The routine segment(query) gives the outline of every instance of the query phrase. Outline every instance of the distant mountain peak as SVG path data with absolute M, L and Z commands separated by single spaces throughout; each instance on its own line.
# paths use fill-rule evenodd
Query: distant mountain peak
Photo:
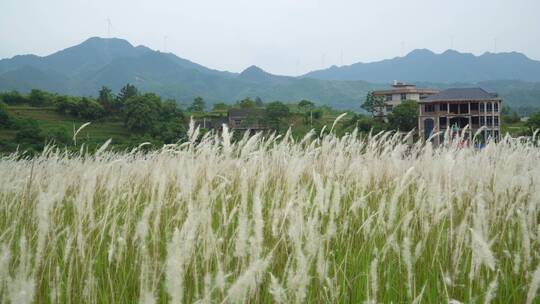
M 452 49 L 448 49 L 441 54 L 445 55 L 444 54 L 448 55 L 451 54 L 453 55 L 458 54 L 463 54 L 459 52 L 456 50 Z
M 259 73 L 268 74 L 268 73 L 259 67 L 255 65 L 251 65 L 243 71 L 242 70 L 241 75 L 244 74 Z
M 442 83 L 461 82 L 477 82 L 503 79 L 507 80 L 540 81 L 540 61 L 533 60 L 521 53 L 516 52 L 492 54 L 488 53 L 478 56 L 471 53 L 464 53 L 450 49 L 439 54 L 427 49 L 418 49 L 412 51 L 403 57 L 368 63 L 359 63 L 337 68 L 333 67 L 308 73 L 304 77 L 326 80 L 361 80 L 380 83 L 388 83 L 395 79 L 399 79 L 408 82 L 438 82 Z
M 239 78 L 252 81 L 265 81 L 271 78 L 273 76 L 262 69 L 257 66 L 253 65 L 251 65 L 239 74 Z
M 432 51 L 424 48 L 425 49 L 417 49 L 413 50 L 406 55 L 405 57 L 417 56 L 434 55 L 436 54 Z

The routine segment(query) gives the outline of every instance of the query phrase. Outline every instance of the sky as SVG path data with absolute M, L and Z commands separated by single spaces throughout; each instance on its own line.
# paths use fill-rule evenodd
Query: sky
M 485 52 L 519 51 L 534 59 L 540 60 L 540 0 L 286 0 L 0 0 L 0 59 L 22 54 L 46 55 L 79 43 L 93 36 L 123 38 L 135 45 L 144 45 L 157 50 L 169 52 L 214 69 L 239 72 L 251 65 L 256 65 L 271 73 L 285 75 L 298 75 L 333 65 L 346 65 L 358 62 L 371 62 L 404 55 L 413 49 L 426 48 L 439 53 L 450 48 L 479 55 Z

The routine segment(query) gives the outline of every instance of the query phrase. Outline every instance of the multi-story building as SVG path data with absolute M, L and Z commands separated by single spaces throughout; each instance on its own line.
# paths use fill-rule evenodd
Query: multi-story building
M 434 132 L 445 131 L 450 127 L 453 135 L 462 130 L 468 125 L 469 128 L 465 135 L 465 139 L 469 139 L 482 127 L 486 128 L 481 134 L 479 139 L 484 140 L 491 138 L 498 140 L 500 133 L 500 114 L 502 99 L 496 94 L 487 92 L 480 88 L 451 88 L 426 98 L 420 101 L 418 127 L 419 133 L 426 141 Z M 434 143 L 438 144 L 444 139 L 442 134 L 433 139 Z
M 395 106 L 399 105 L 402 101 L 409 100 L 420 101 L 432 95 L 439 93 L 439 90 L 418 88 L 417 89 L 416 85 L 399 82 L 395 82 L 392 89 L 384 90 L 373 91 L 372 94 L 376 97 L 380 98 L 384 101 L 385 107 L 376 113 L 375 112 L 375 116 L 384 118 L 391 112 Z
M 261 109 L 230 109 L 228 112 L 228 125 L 231 129 L 243 131 L 248 131 L 253 132 L 262 131 L 267 129 L 257 118 L 257 113 Z

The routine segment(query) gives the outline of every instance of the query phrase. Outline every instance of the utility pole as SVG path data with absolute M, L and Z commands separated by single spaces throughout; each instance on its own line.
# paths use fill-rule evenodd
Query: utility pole
M 107 29 L 108 37 L 111 38 L 111 33 L 112 23 L 110 18 L 108 18 L 106 19 L 107 23 Z
M 163 52 L 165 53 L 167 50 L 167 42 L 168 36 L 165 35 L 164 38 L 164 43 Z

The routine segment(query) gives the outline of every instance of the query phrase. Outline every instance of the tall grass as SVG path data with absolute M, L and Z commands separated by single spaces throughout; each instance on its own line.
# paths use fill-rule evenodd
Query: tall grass
M 94 154 L 72 154 L 49 147 L 39 156 L 29 159 L 16 154 L 0 159 L 0 303 L 175 303 L 188 302 L 211 303 L 391 303 L 460 303 L 531 303 L 539 301 L 540 267 L 540 150 L 529 142 L 517 142 L 508 138 L 499 143 L 491 143 L 480 151 L 450 142 L 438 148 L 420 143 L 408 146 L 401 136 L 386 133 L 362 137 L 355 133 L 342 137 L 309 135 L 299 142 L 289 136 L 245 136 L 240 142 L 231 142 L 230 132 L 198 138 L 197 131 L 192 129 L 189 143 L 170 145 L 153 152 L 108 152 L 105 147 Z

